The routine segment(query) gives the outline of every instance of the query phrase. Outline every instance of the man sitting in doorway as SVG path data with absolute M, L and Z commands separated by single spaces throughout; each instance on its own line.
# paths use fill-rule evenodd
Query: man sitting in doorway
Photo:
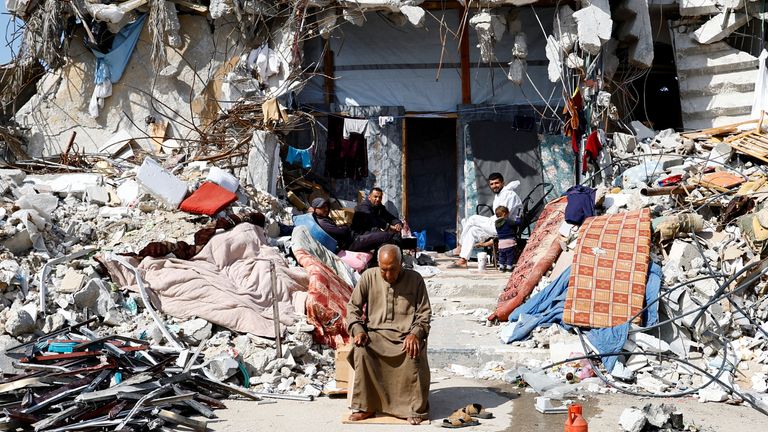
M 326 198 L 320 197 L 313 199 L 311 203 L 312 208 L 310 210 L 313 214 L 315 220 L 322 229 L 337 242 L 338 248 L 339 250 L 345 249 L 349 246 L 352 240 L 352 236 L 350 228 L 345 226 L 338 226 L 330 217 L 330 204 Z
M 379 412 L 406 419 L 414 426 L 428 418 L 430 373 L 426 351 L 426 342 L 430 330 L 431 308 L 427 290 L 423 279 L 418 272 L 402 268 L 402 255 L 400 249 L 393 245 L 383 245 L 378 252 L 379 267 L 365 271 L 353 292 L 347 307 L 348 330 L 353 339 L 355 345 L 348 358 L 355 372 L 350 406 L 356 411 L 349 418 L 353 421 L 359 421 L 371 417 Z
M 495 216 L 487 217 L 479 215 L 474 215 L 461 221 L 462 228 L 459 247 L 453 253 L 458 253 L 459 258 L 453 265 L 457 267 L 465 267 L 473 249 L 477 243 L 497 235 L 495 224 Z M 506 207 L 509 211 L 510 218 L 515 221 L 519 219 L 522 208 L 522 201 L 514 190 L 519 184 L 518 180 L 505 185 L 503 176 L 499 172 L 494 172 L 488 176 L 489 183 L 489 187 L 494 194 L 492 210 L 502 206 Z
M 377 249 L 384 244 L 397 244 L 400 239 L 400 234 L 403 227 L 403 222 L 388 212 L 382 203 L 383 195 L 382 189 L 374 187 L 366 199 L 356 206 L 351 227 L 354 238 L 348 250 L 359 252 L 369 252 Z

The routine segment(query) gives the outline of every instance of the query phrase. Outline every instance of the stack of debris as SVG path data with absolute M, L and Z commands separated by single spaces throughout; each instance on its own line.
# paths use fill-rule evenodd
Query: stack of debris
M 530 347 L 550 347 L 551 361 L 547 364 L 529 359 L 527 364 L 480 374 L 515 382 L 521 378 L 543 396 L 560 398 L 585 392 L 623 391 L 634 395 L 672 396 L 697 395 L 701 402 L 745 403 L 768 414 L 766 375 L 768 371 L 768 285 L 766 260 L 768 175 L 759 143 L 765 134 L 755 121 L 680 135 L 669 129 L 656 134 L 635 123 L 635 134 L 614 133 L 612 145 L 604 150 L 611 161 L 594 169 L 589 181 L 598 188 L 574 187 L 564 197 L 547 204 L 491 319 L 509 320 L 501 330 L 502 341 Z

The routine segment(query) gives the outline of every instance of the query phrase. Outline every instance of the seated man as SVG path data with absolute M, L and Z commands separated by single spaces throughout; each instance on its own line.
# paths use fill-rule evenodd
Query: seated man
M 374 187 L 366 199 L 360 204 L 356 205 L 351 227 L 354 238 L 348 250 L 360 252 L 369 252 L 377 249 L 384 244 L 397 244 L 400 239 L 400 233 L 403 227 L 403 223 L 390 213 L 386 209 L 382 203 L 383 193 L 382 189 Z
M 353 336 L 355 346 L 348 357 L 355 371 L 351 406 L 355 412 L 349 418 L 353 421 L 365 420 L 379 412 L 406 419 L 415 426 L 428 418 L 428 401 L 430 374 L 426 352 L 426 343 L 430 328 L 431 308 L 425 284 L 421 276 L 415 271 L 402 268 L 402 257 L 400 249 L 393 245 L 383 245 L 378 252 L 379 267 L 365 271 L 353 292 L 347 307 L 347 320 L 349 333 Z
M 465 267 L 473 249 L 477 243 L 487 239 L 487 238 L 496 236 L 495 216 L 487 217 L 479 215 L 474 215 L 461 221 L 462 229 L 460 240 L 460 246 L 456 251 L 460 257 L 453 265 L 457 267 Z M 504 205 L 508 209 L 510 219 L 514 221 L 519 220 L 522 207 L 522 201 L 514 190 L 520 183 L 516 181 L 511 182 L 505 186 L 503 177 L 499 172 L 495 172 L 489 175 L 489 186 L 494 195 L 492 210 Z
M 342 226 L 338 226 L 330 217 L 330 204 L 325 198 L 317 197 L 311 203 L 311 211 L 317 224 L 329 235 L 337 242 L 338 248 L 339 250 L 346 249 L 350 244 L 352 239 L 350 227 Z

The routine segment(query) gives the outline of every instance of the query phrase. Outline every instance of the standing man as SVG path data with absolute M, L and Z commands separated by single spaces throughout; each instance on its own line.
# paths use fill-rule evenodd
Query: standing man
M 398 243 L 400 237 L 400 233 L 403 227 L 403 222 L 388 212 L 382 203 L 383 195 L 382 189 L 374 187 L 366 199 L 356 207 L 351 226 L 354 238 L 349 248 L 350 251 L 367 252 L 377 249 L 384 244 Z
M 454 252 L 458 252 L 460 258 L 452 265 L 455 267 L 466 267 L 472 250 L 476 244 L 488 238 L 496 236 L 495 220 L 495 216 L 487 217 L 478 215 L 474 215 L 461 221 L 462 229 L 459 248 Z M 495 172 L 489 175 L 489 189 L 495 194 L 492 207 L 494 209 L 503 206 L 509 209 L 509 216 L 512 221 L 519 220 L 522 207 L 522 201 L 514 190 L 519 185 L 519 181 L 514 181 L 505 185 L 503 176 L 499 172 Z
M 406 419 L 414 426 L 428 418 L 430 373 L 426 353 L 426 342 L 430 330 L 431 308 L 425 284 L 422 277 L 415 271 L 402 268 L 402 257 L 400 249 L 393 245 L 383 245 L 378 252 L 379 267 L 365 271 L 353 292 L 347 307 L 347 324 L 355 345 L 348 358 L 355 371 L 351 407 L 355 411 L 350 417 L 350 421 L 359 421 L 373 416 L 378 412 Z

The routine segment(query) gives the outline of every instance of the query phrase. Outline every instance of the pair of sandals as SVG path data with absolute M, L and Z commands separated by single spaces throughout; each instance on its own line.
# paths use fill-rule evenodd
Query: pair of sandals
M 486 411 L 480 404 L 474 403 L 453 412 L 449 417 L 443 420 L 441 426 L 445 428 L 460 428 L 479 425 L 481 423 L 476 419 L 488 419 L 493 418 L 493 414 Z

